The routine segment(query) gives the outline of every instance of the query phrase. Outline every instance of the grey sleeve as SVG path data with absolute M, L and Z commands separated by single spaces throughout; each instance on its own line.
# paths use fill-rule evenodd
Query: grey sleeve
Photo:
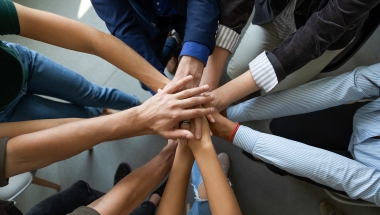
M 86 207 L 82 206 L 76 209 L 76 210 L 69 214 L 67 215 L 100 215 L 100 213 L 98 213 L 95 209 L 88 207 Z
M 0 187 L 4 187 L 4 186 L 8 185 L 8 179 L 5 178 L 5 164 L 6 152 L 6 148 L 8 140 L 8 138 L 0 138 Z

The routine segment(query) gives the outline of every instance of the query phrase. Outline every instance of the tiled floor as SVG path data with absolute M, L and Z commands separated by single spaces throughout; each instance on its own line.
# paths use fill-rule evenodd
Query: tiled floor
M 230 179 L 242 210 L 244 214 L 273 215 L 319 215 L 318 206 L 323 199 L 329 199 L 325 192 L 321 189 L 289 177 L 281 177 L 272 173 L 262 164 L 249 160 L 241 154 L 241 150 L 222 140 L 213 138 L 218 152 L 224 151 L 230 155 L 231 160 Z M 87 181 L 93 187 L 105 192 L 112 188 L 113 175 L 119 162 L 128 162 L 134 169 L 144 164 L 157 154 L 165 144 L 165 140 L 157 136 L 150 135 L 109 142 L 96 146 L 92 154 L 86 151 L 74 157 L 42 169 L 37 172 L 37 176 L 60 184 L 64 189 L 80 179 Z M 137 81 L 103 60 L 93 56 L 75 52 L 16 36 L 5 36 L 0 39 L 19 43 L 39 52 L 67 67 L 72 69 L 97 84 L 118 88 L 126 92 L 134 94 L 142 101 L 150 97 L 150 94 L 142 90 Z M 89 0 L 67 0 L 63 1 L 51 0 L 30 1 L 26 0 L 14 0 L 26 6 L 51 12 L 83 22 L 103 31 L 108 32 L 104 24 L 98 17 L 91 6 L 87 7 Z M 376 63 L 380 61 L 380 53 L 377 45 L 380 38 L 380 30 L 378 29 L 375 34 L 361 50 L 345 65 L 335 73 L 348 71 L 358 66 Z M 25 211 L 32 206 L 47 197 L 55 193 L 55 191 L 47 188 L 32 185 L 16 199 L 20 208 Z M 371 215 L 380 214 L 380 208 L 364 208 L 339 204 L 345 215 Z M 268 121 L 257 121 L 246 124 L 261 131 L 268 132 Z M 193 202 L 192 194 L 189 189 L 188 202 Z M 229 79 L 224 73 L 222 84 Z M 80 19 L 77 14 L 84 14 Z

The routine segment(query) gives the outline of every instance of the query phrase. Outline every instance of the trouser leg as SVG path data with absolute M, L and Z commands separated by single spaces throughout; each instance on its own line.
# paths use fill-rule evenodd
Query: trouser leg
M 145 201 L 136 209 L 129 215 L 153 215 L 155 214 L 156 206 L 157 205 L 153 205 L 155 204 L 149 201 Z
M 277 30 L 273 22 L 262 25 L 250 25 L 246 31 L 236 51 L 229 62 L 227 69 L 228 76 L 233 79 L 239 76 L 248 70 L 249 68 L 248 64 L 255 58 L 265 50 L 270 51 L 275 47 L 283 41 L 279 38 Z
M 192 169 L 191 176 L 191 181 L 193 188 L 195 196 L 195 200 L 189 213 L 189 215 L 211 215 L 211 211 L 208 200 L 199 198 L 198 192 L 199 186 L 203 183 L 203 179 L 197 163 L 198 162 L 194 162 Z
M 81 206 L 86 206 L 97 199 L 105 195 L 102 192 L 92 189 L 86 182 L 82 181 L 78 181 L 70 187 L 65 190 L 50 197 L 42 201 L 33 207 L 24 214 L 27 215 L 65 215 L 72 212 L 76 209 Z
M 28 82 L 28 93 L 43 95 L 61 99 L 77 105 L 104 108 L 110 108 L 119 110 L 123 110 L 138 105 L 139 103 L 138 99 L 134 96 L 113 88 L 101 87 L 90 82 L 80 75 L 67 68 L 60 65 L 40 54 L 25 47 L 15 44 L 10 44 L 10 46 L 18 53 L 29 73 Z

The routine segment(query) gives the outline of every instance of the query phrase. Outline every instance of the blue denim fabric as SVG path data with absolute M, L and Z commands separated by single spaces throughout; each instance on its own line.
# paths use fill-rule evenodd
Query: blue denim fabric
M 102 112 L 102 108 L 109 108 L 119 110 L 124 110 L 139 105 L 139 100 L 135 96 L 127 94 L 117 89 L 101 87 L 90 82 L 80 75 L 58 64 L 38 53 L 20 45 L 11 43 L 4 42 L 7 46 L 11 48 L 18 54 L 29 73 L 28 81 L 15 101 L 6 109 L 0 115 L 0 122 L 6 122 L 30 120 L 42 119 L 65 118 L 71 117 L 84 118 L 99 116 Z M 64 100 L 71 103 L 63 103 L 43 98 L 36 95 L 43 95 Z
M 192 169 L 191 176 L 192 185 L 194 189 L 195 197 L 196 201 L 194 201 L 194 202 L 191 209 L 189 213 L 189 215 L 211 215 L 211 212 L 208 200 L 202 199 L 199 198 L 198 194 L 198 190 L 199 186 L 203 183 L 203 179 L 201 173 L 197 164 L 197 162 L 194 162 Z

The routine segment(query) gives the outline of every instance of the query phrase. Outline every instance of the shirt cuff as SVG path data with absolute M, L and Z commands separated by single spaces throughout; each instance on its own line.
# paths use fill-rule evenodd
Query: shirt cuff
M 239 34 L 233 30 L 223 25 L 220 25 L 219 23 L 218 30 L 216 40 L 216 46 L 219 47 L 226 49 L 231 53 L 234 53 L 236 49 L 238 42 L 240 38 L 240 34 Z
M 249 67 L 253 78 L 258 86 L 263 89 L 267 92 L 273 89 L 278 83 L 278 81 L 276 73 L 273 67 L 266 54 L 266 50 L 264 52 L 257 56 L 254 60 L 249 63 Z
M 196 58 L 200 60 L 204 63 L 204 66 L 206 66 L 207 62 L 210 52 L 209 48 L 207 46 L 197 42 L 188 41 L 184 43 L 180 56 L 181 58 L 183 55 L 190 56 Z
M 254 150 L 255 144 L 258 138 L 261 133 L 252 129 L 251 129 L 248 127 L 241 125 L 236 133 L 234 137 L 233 144 L 238 147 L 252 154 L 253 154 Z

